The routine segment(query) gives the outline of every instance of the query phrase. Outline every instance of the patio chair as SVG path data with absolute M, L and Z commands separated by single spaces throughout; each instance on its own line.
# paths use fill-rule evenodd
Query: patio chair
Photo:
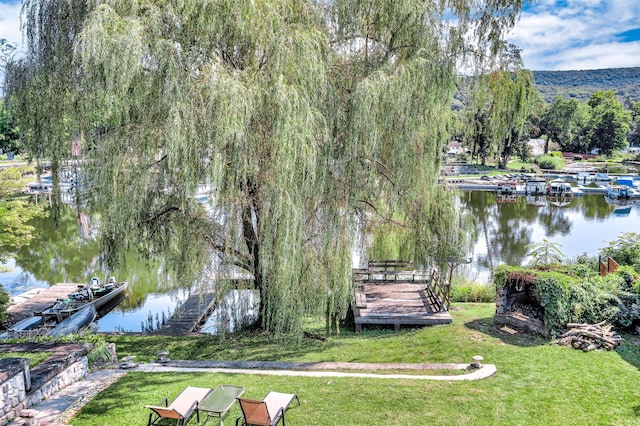
M 240 425 L 247 426 L 274 426 L 282 419 L 282 426 L 285 426 L 285 413 L 294 399 L 300 404 L 297 394 L 289 394 L 270 391 L 263 400 L 254 400 L 242 398 L 238 398 L 242 414 L 236 421 L 236 426 Z
M 186 425 L 190 418 L 195 413 L 199 422 L 199 414 L 198 405 L 212 390 L 208 388 L 190 387 L 186 387 L 169 405 L 167 397 L 163 399 L 164 406 L 160 405 L 155 406 L 151 405 L 144 406 L 152 411 L 149 415 L 148 426 L 157 425 L 163 419 L 176 419 L 176 425 Z

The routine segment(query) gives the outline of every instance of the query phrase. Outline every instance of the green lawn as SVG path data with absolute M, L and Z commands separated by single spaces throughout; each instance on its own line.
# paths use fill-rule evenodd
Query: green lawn
M 627 336 L 625 346 L 614 352 L 582 352 L 525 336 L 513 336 L 500 330 L 492 321 L 494 304 L 459 304 L 452 311 L 454 324 L 395 332 L 391 330 L 367 330 L 358 336 L 348 332 L 327 342 L 307 340 L 299 344 L 275 341 L 265 334 L 243 334 L 225 338 L 185 338 L 168 341 L 166 337 L 145 337 L 109 336 L 108 340 L 116 342 L 119 356 L 134 353 L 141 359 L 154 359 L 156 350 L 169 348 L 171 359 L 220 359 L 327 361 L 468 363 L 473 355 L 483 355 L 486 363 L 496 364 L 498 372 L 493 378 L 470 382 L 379 379 L 277 377 L 267 376 L 227 374 L 190 374 L 130 373 L 87 404 L 72 422 L 76 426 L 88 425 L 145 424 L 149 411 L 143 408 L 145 404 L 156 404 L 165 396 L 172 399 L 187 385 L 209 387 L 224 383 L 245 386 L 245 397 L 261 398 L 270 390 L 299 394 L 302 406 L 292 408 L 287 414 L 287 425 L 366 425 L 381 424 L 404 425 L 627 425 L 640 424 L 640 360 L 637 337 Z M 236 406 L 225 420 L 231 425 L 239 410 Z M 195 416 L 189 424 L 196 424 Z

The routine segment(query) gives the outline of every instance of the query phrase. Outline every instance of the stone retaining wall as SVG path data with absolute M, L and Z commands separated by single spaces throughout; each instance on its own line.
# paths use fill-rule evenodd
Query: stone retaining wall
M 59 390 L 85 377 L 88 372 L 88 346 L 80 345 L 27 344 L 23 345 L 0 345 L 0 352 L 16 352 L 18 357 L 20 352 L 51 352 L 52 354 L 47 360 L 30 369 L 28 358 L 7 358 L 0 361 L 0 412 L 0 425 L 5 425 L 11 420 L 19 416 L 21 411 L 30 407 L 47 398 Z
M 64 370 L 52 378 L 37 389 L 35 389 L 27 394 L 27 407 L 30 407 L 47 398 L 59 390 L 75 382 L 84 378 L 87 374 L 89 370 L 87 357 L 83 356 L 77 361 L 70 365 Z
M 7 421 L 17 417 L 20 411 L 26 407 L 26 391 L 30 386 L 29 373 L 25 374 L 29 369 L 29 363 L 28 359 L 22 358 L 7 358 L 0 360 L 0 424 L 5 425 Z

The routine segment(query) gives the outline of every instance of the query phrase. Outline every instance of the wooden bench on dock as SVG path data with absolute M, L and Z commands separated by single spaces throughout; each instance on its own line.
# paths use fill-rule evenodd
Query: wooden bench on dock
M 366 283 L 378 283 L 401 282 L 409 281 L 417 283 L 421 282 L 427 284 L 432 280 L 432 273 L 425 271 L 402 271 L 390 270 L 380 271 L 376 270 L 353 268 L 354 284 L 357 286 Z
M 381 260 L 369 260 L 367 269 L 371 271 L 392 271 L 405 270 L 413 268 L 413 262 L 405 260 L 392 260 L 385 259 Z
M 366 295 L 365 293 L 361 291 L 357 291 L 355 294 L 355 307 L 359 309 L 365 309 L 367 308 Z

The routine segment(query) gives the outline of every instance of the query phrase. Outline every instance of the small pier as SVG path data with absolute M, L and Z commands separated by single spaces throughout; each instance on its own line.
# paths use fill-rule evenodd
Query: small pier
M 9 324 L 14 324 L 33 315 L 34 312 L 40 312 L 54 304 L 59 299 L 65 298 L 68 294 L 77 291 L 79 283 L 58 283 L 35 294 L 24 301 L 18 304 L 10 306 L 7 311 Z
M 388 270 L 398 266 L 406 266 L 400 263 L 394 264 L 385 261 L 381 262 L 370 263 L 368 269 L 354 269 L 354 298 L 352 305 L 354 314 L 355 332 L 360 332 L 363 324 L 380 325 L 393 325 L 396 330 L 403 326 L 423 326 L 441 324 L 449 324 L 453 321 L 447 309 L 448 301 L 443 302 L 442 298 L 433 286 L 435 278 L 434 274 L 426 271 L 406 271 Z
M 196 331 L 206 320 L 215 306 L 215 294 L 212 290 L 204 293 L 197 292 L 189 296 L 187 300 L 182 305 L 164 325 L 158 330 L 153 334 L 170 335 L 184 335 Z

